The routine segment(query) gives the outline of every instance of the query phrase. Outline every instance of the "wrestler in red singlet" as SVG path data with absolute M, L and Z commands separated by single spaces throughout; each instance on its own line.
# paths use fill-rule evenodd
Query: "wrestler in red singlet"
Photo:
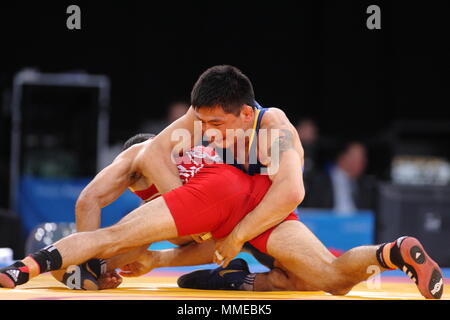
M 214 238 L 219 239 L 228 235 L 244 216 L 255 208 L 263 198 L 272 183 L 267 175 L 256 174 L 251 176 L 228 164 L 218 163 L 220 159 L 212 148 L 197 146 L 177 160 L 181 180 L 185 186 L 171 191 L 162 195 L 174 219 L 179 236 L 191 235 L 206 232 L 211 232 Z M 248 242 L 262 252 L 267 253 L 266 246 L 269 237 L 275 226 Z M 153 184 L 150 188 L 142 191 L 133 191 L 145 201 L 161 196 Z M 297 215 L 293 212 L 284 220 L 297 220 Z

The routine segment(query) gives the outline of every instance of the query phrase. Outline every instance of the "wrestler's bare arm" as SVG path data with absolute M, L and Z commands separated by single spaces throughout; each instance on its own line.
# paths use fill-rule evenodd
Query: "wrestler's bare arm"
M 142 154 L 142 158 L 149 161 L 140 161 L 140 166 L 143 174 L 151 179 L 161 193 L 165 193 L 182 185 L 173 156 L 176 155 L 174 151 L 187 150 L 194 146 L 194 126 L 195 116 L 192 106 L 185 115 L 175 121 L 155 137 L 152 140 L 151 144 L 146 145 L 145 149 Z M 182 138 L 184 134 L 184 139 Z
M 135 177 L 134 162 L 134 158 L 139 146 L 133 146 L 119 155 L 111 164 L 98 173 L 94 179 L 84 188 L 76 202 L 76 223 L 78 232 L 95 230 L 100 227 L 101 209 L 115 201 L 131 185 L 140 177 Z
M 302 174 L 303 160 L 303 151 L 298 134 L 294 127 L 289 121 L 284 112 L 278 109 L 272 108 L 267 113 L 266 122 L 261 125 L 270 132 L 270 129 L 278 129 L 279 135 L 271 144 L 260 143 L 260 145 L 268 149 L 259 152 L 259 154 L 266 154 L 266 151 L 274 153 L 279 148 L 279 163 L 273 162 L 274 154 L 272 154 L 272 162 L 268 163 L 269 173 L 274 172 L 270 176 L 272 184 L 268 191 L 258 206 L 243 219 L 235 228 L 231 234 L 243 242 L 251 240 L 268 229 L 276 225 L 282 221 L 300 204 L 304 197 L 304 190 Z M 264 157 L 260 157 L 261 162 L 265 161 Z M 278 145 L 276 148 L 274 142 Z
M 156 268 L 184 266 L 192 266 L 213 263 L 212 259 L 214 250 L 215 242 L 213 239 L 199 243 L 191 243 L 187 245 L 169 249 L 153 251 L 149 250 L 145 252 L 135 261 L 121 268 L 120 275 L 127 277 L 137 277 L 147 273 Z

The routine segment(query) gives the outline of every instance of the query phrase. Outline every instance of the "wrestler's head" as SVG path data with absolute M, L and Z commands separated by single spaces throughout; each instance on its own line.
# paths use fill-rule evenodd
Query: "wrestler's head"
M 191 96 L 191 104 L 195 111 L 197 117 L 202 123 L 202 127 L 203 131 L 217 147 L 227 148 L 236 142 L 237 137 L 243 134 L 244 131 L 252 127 L 255 113 L 255 100 L 253 87 L 249 79 L 238 69 L 232 66 L 226 65 L 221 65 L 212 67 L 205 71 L 199 78 L 192 89 Z
M 122 151 L 124 151 L 136 144 L 146 141 L 155 137 L 155 135 L 154 134 L 146 133 L 139 133 L 130 138 L 124 143 Z

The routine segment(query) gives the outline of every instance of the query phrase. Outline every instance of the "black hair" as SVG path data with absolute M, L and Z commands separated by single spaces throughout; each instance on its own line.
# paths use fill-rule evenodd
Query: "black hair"
M 130 138 L 124 143 L 122 152 L 123 151 L 126 150 L 132 146 L 132 145 L 140 143 L 146 141 L 151 138 L 155 137 L 155 135 L 153 134 L 144 133 L 140 133 Z
M 255 108 L 255 98 L 252 84 L 246 75 L 244 75 L 238 68 L 228 65 L 218 65 L 210 68 L 200 75 L 191 92 L 191 105 L 196 109 L 203 107 L 214 107 L 219 106 L 223 108 L 224 112 L 228 113 L 239 114 L 243 105 L 246 104 Z

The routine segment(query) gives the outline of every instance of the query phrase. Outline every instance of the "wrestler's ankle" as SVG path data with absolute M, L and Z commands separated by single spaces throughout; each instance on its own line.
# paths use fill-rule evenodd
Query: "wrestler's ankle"
M 20 261 L 27 267 L 28 267 L 30 279 L 39 275 L 40 273 L 40 269 L 39 265 L 34 259 L 29 256 Z

